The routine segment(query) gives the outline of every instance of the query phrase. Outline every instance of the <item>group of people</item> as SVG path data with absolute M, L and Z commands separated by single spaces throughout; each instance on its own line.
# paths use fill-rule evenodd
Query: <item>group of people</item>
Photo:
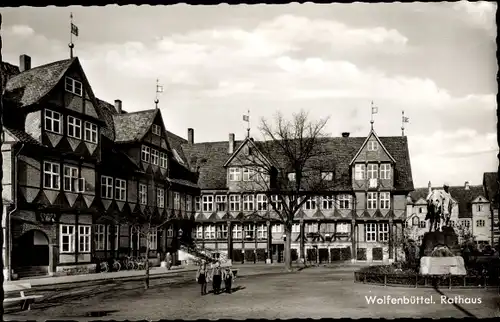
M 212 281 L 213 289 L 213 294 L 216 295 L 221 293 L 222 280 L 224 283 L 226 293 L 231 293 L 231 289 L 234 275 L 230 267 L 221 267 L 219 260 L 210 268 L 207 267 L 207 263 L 203 260 L 200 266 L 197 271 L 196 278 L 197 282 L 201 285 L 201 295 L 207 295 L 207 283 Z

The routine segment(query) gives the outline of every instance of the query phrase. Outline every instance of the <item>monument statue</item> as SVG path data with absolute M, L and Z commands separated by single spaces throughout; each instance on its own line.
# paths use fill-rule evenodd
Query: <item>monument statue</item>
M 449 186 L 446 182 L 443 186 L 443 189 L 438 189 L 432 190 L 430 181 L 427 189 L 429 189 L 427 197 L 427 211 L 426 220 L 430 220 L 430 225 L 429 232 L 438 231 L 438 226 L 440 231 L 442 231 L 444 221 L 445 226 L 449 226 L 453 203 L 452 197 L 449 192 Z

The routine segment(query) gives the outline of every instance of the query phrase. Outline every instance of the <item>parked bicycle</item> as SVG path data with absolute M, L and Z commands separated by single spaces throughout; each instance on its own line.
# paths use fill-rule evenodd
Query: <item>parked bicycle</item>
M 135 268 L 135 265 L 133 257 L 125 255 L 123 259 L 122 260 L 122 267 L 126 268 L 127 270 L 131 270 Z

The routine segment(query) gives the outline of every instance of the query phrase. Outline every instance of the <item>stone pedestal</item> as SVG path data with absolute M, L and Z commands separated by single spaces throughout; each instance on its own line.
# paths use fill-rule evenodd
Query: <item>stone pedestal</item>
M 455 231 L 452 227 L 443 227 L 441 232 L 437 231 L 433 232 L 429 232 L 424 234 L 422 244 L 420 248 L 420 258 L 428 256 L 432 256 L 433 251 L 440 246 L 446 246 L 450 250 L 452 254 L 456 256 L 460 256 L 460 248 L 458 242 L 458 238 Z
M 461 256 L 447 257 L 428 257 L 426 256 L 421 258 L 420 263 L 420 274 L 425 275 L 466 275 L 466 271 L 464 261 Z

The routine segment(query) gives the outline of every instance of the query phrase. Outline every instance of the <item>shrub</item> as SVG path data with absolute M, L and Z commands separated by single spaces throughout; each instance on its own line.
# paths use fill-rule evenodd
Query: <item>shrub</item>
M 357 260 L 367 260 L 366 252 L 366 248 L 358 248 L 357 251 Z
M 383 260 L 383 249 L 379 247 L 380 248 L 373 248 L 372 251 L 372 259 L 375 260 Z

